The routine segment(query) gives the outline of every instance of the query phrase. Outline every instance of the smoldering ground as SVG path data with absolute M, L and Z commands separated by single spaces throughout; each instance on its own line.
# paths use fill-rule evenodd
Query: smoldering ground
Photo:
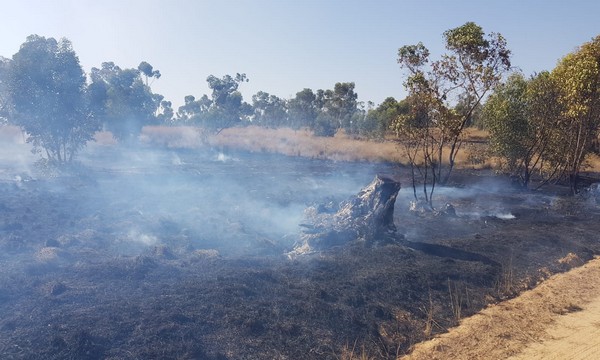
M 447 201 L 455 206 L 457 216 L 415 215 L 407 211 L 412 194 L 407 170 L 387 164 L 347 163 L 238 152 L 90 145 L 69 171 L 52 172 L 36 164 L 26 144 L 19 144 L 8 158 L 0 159 L 5 166 L 0 187 L 0 258 L 3 270 L 0 281 L 0 352 L 2 358 L 104 358 L 113 359 L 162 358 L 185 359 L 338 358 L 344 346 L 356 342 L 377 358 L 393 358 L 427 336 L 424 330 L 431 313 L 438 333 L 457 322 L 451 304 L 458 298 L 462 317 L 475 312 L 490 301 L 527 287 L 547 274 L 574 266 L 557 261 L 568 256 L 581 262 L 600 251 L 596 204 L 581 206 L 576 198 L 565 200 L 550 193 L 525 193 L 488 176 L 468 175 L 465 183 L 437 190 L 433 204 L 440 209 Z M 407 240 L 437 247 L 392 245 L 368 248 L 350 244 L 309 257 L 290 260 L 283 254 L 293 246 L 306 206 L 344 201 L 369 183 L 378 171 L 401 175 L 404 186 L 396 202 L 395 223 Z M 510 213 L 516 217 L 507 221 L 491 214 Z

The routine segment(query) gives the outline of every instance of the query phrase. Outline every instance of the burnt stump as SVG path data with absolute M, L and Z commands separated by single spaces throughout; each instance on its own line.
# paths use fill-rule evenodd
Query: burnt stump
M 307 224 L 301 224 L 304 230 L 300 240 L 291 253 L 302 254 L 345 244 L 352 241 L 361 240 L 368 244 L 387 242 L 391 239 L 397 230 L 393 220 L 395 202 L 401 186 L 399 181 L 388 175 L 378 174 L 370 184 L 364 188 L 356 195 L 334 207 L 313 206 L 306 209 L 305 213 L 307 220 Z

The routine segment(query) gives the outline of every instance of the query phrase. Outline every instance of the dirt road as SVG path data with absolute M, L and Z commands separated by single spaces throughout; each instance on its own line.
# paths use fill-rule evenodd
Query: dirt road
M 551 277 L 535 288 L 513 299 L 488 307 L 475 316 L 463 320 L 459 326 L 436 338 L 417 345 L 411 355 L 401 359 L 560 359 L 600 359 L 600 258 L 598 257 L 585 265 Z

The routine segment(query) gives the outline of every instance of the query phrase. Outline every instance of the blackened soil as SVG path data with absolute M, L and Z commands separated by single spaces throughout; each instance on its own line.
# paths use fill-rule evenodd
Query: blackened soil
M 395 221 L 401 234 L 394 243 L 368 247 L 359 241 L 320 253 L 288 259 L 284 254 L 291 244 L 277 243 L 272 232 L 252 234 L 253 228 L 222 215 L 228 241 L 242 235 L 245 250 L 253 244 L 261 251 L 228 251 L 212 238 L 203 243 L 201 230 L 183 227 L 177 216 L 160 216 L 150 210 L 151 202 L 138 202 L 124 194 L 107 200 L 105 189 L 100 189 L 103 171 L 96 167 L 85 167 L 85 176 L 67 176 L 35 181 L 6 181 L 0 184 L 0 262 L 0 359 L 337 359 L 349 348 L 364 349 L 371 357 L 392 359 L 409 351 L 410 347 L 433 333 L 442 332 L 487 304 L 516 294 L 552 274 L 579 265 L 600 252 L 600 210 L 595 201 L 581 197 L 567 198 L 551 193 L 530 193 L 511 189 L 499 179 L 479 178 L 477 174 L 462 176 L 454 188 L 440 189 L 436 198 L 440 206 L 447 201 L 455 206 L 456 216 L 426 213 L 418 216 L 407 211 L 410 190 L 398 198 Z M 294 203 L 301 194 L 297 188 L 278 191 L 269 186 L 274 203 Z M 119 186 L 119 177 L 132 175 L 112 172 L 110 185 Z M 320 164 L 310 164 L 318 182 Z M 327 193 L 312 193 L 307 196 L 326 198 Z M 295 171 L 306 175 L 304 164 Z M 330 165 L 335 171 L 344 164 Z M 248 241 L 250 235 L 261 240 Z

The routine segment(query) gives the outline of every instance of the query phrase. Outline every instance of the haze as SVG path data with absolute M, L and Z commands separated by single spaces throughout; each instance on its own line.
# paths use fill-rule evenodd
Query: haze
M 436 58 L 443 50 L 442 32 L 472 20 L 486 31 L 499 32 L 505 36 L 513 53 L 513 61 L 527 75 L 544 70 L 551 70 L 560 58 L 597 34 L 597 15 L 600 11 L 600 4 L 595 1 L 506 1 L 482 4 L 482 1 L 314 1 L 201 1 L 179 0 L 165 2 L 156 0 L 102 1 L 61 0 L 57 1 L 28 0 L 5 2 L 3 8 L 3 26 L 5 30 L 0 33 L 0 56 L 11 57 L 30 34 L 70 39 L 86 73 L 106 61 L 112 61 L 124 68 L 135 68 L 142 61 L 146 61 L 162 72 L 162 77 L 152 84 L 153 91 L 172 101 L 175 109 L 183 103 L 183 96 L 210 93 L 205 80 L 210 73 L 219 77 L 226 74 L 246 73 L 251 81 L 240 88 L 247 102 L 257 91 L 265 91 L 283 98 L 290 98 L 304 88 L 329 89 L 337 82 L 355 82 L 359 100 L 379 103 L 389 96 L 404 98 L 403 77 L 396 60 L 398 47 L 422 41 Z

